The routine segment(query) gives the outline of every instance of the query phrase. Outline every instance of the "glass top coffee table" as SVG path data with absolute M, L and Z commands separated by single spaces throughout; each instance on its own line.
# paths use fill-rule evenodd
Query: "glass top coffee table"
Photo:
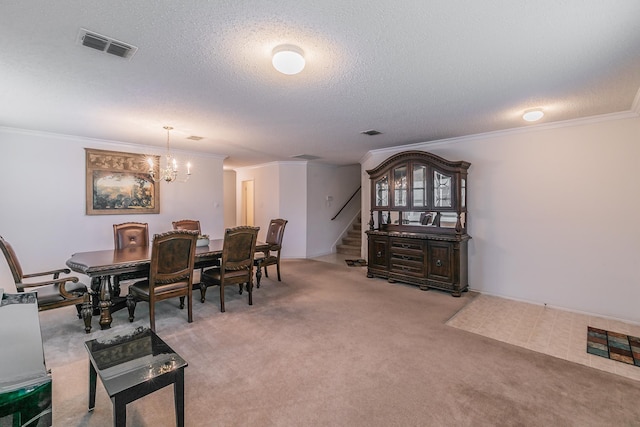
M 114 426 L 126 426 L 126 404 L 171 384 L 174 384 L 174 398 L 177 426 L 184 426 L 184 369 L 188 364 L 150 329 L 138 328 L 128 334 L 85 341 L 90 360 L 89 393 L 89 412 L 95 407 L 96 380 L 99 376 L 113 404 L 113 412 Z

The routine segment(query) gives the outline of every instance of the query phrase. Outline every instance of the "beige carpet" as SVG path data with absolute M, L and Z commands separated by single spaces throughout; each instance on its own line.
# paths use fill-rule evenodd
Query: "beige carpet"
M 180 311 L 172 300 L 160 303 L 157 313 L 157 333 L 189 362 L 186 372 L 186 426 L 513 426 L 561 426 L 640 425 L 640 382 L 447 326 L 446 322 L 474 297 L 468 292 L 458 299 L 439 291 L 420 292 L 416 287 L 365 277 L 366 269 L 306 260 L 284 260 L 282 268 L 282 282 L 264 278 L 261 288 L 255 290 L 253 307 L 247 305 L 246 296 L 227 289 L 226 313 L 219 313 L 217 292 L 210 292 L 207 303 L 194 302 L 194 324 L 186 323 L 186 311 Z M 99 382 L 95 411 L 87 413 L 88 363 L 83 341 L 96 337 L 125 331 L 148 322 L 146 304 L 139 304 L 136 323 L 128 324 L 125 311 L 115 313 L 113 329 L 85 335 L 72 307 L 41 313 L 47 363 L 53 374 L 54 426 L 103 426 L 112 424 L 112 405 Z M 128 426 L 175 426 L 172 389 L 167 388 L 128 405 Z

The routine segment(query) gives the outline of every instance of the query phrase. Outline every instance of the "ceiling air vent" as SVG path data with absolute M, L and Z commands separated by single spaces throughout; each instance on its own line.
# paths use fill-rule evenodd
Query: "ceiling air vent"
M 360 132 L 360 134 L 368 135 L 372 136 L 374 135 L 378 135 L 382 133 L 382 132 L 376 130 L 370 129 L 372 130 L 368 130 Z
M 299 155 L 291 156 L 293 158 L 305 160 L 316 160 L 322 158 L 320 157 L 312 155 L 303 154 Z
M 78 34 L 77 42 L 83 46 L 88 47 L 126 59 L 131 59 L 137 50 L 137 47 L 124 43 L 103 35 L 91 32 L 83 28 L 81 28 Z

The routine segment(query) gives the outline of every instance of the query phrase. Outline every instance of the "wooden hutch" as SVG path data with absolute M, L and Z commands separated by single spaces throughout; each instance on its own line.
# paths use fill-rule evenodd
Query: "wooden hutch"
M 450 161 L 430 153 L 419 151 L 405 151 L 392 156 L 373 169 L 367 170 L 371 180 L 371 209 L 368 234 L 368 277 L 378 277 L 387 278 L 389 282 L 399 281 L 417 285 L 423 290 L 434 288 L 450 292 L 457 297 L 468 290 L 468 241 L 470 237 L 467 233 L 467 173 L 470 163 L 463 161 Z

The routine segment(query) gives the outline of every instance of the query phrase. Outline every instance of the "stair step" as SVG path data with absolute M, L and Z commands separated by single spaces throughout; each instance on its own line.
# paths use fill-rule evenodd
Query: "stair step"
M 354 238 L 361 238 L 362 234 L 361 235 L 361 231 L 357 230 L 348 230 L 347 233 L 347 237 Z
M 349 237 L 344 237 L 342 240 L 342 244 L 352 246 L 360 247 L 362 241 L 361 236 L 355 237 L 347 236 Z
M 349 255 L 360 256 L 361 248 L 358 246 L 347 245 L 343 244 L 339 244 L 336 248 L 336 252 L 339 253 Z

